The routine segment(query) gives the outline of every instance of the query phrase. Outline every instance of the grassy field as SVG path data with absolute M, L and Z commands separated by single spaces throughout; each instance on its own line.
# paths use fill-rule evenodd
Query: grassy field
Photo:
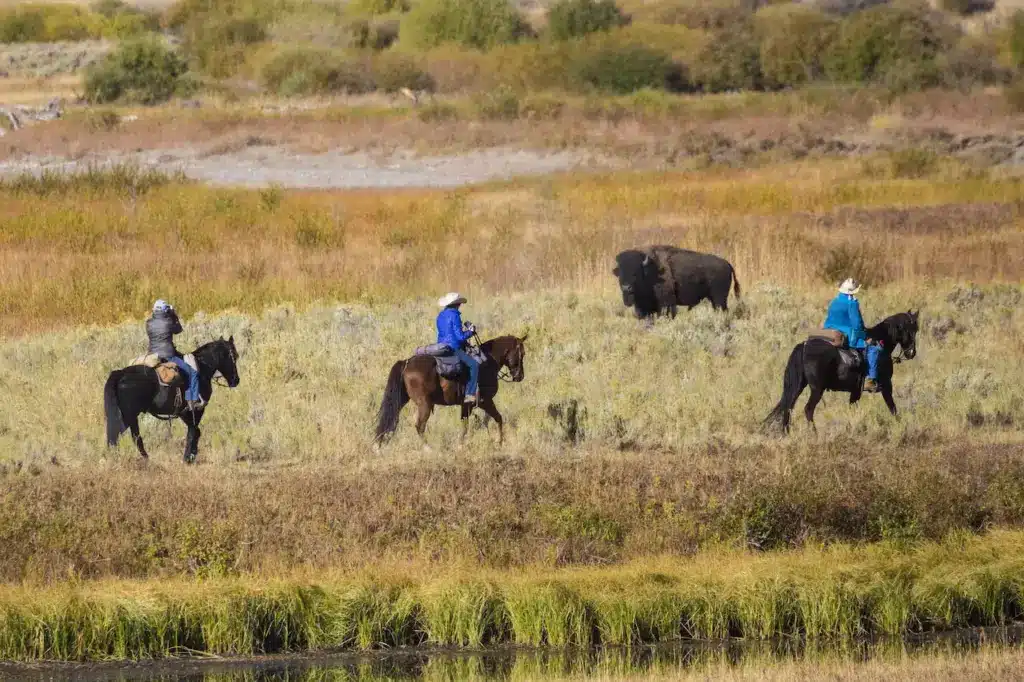
M 324 648 L 370 648 L 420 644 L 466 647 L 505 643 L 524 645 L 621 645 L 688 638 L 713 639 L 734 635 L 756 640 L 798 634 L 814 639 L 868 633 L 898 635 L 921 629 L 1003 624 L 1020 613 L 1024 575 L 1020 533 L 994 533 L 981 539 L 956 534 L 940 544 L 923 544 L 910 551 L 890 547 L 813 549 L 765 557 L 726 553 L 707 554 L 691 561 L 659 560 L 617 567 L 553 572 L 426 571 L 396 565 L 386 572 L 299 578 L 212 580 L 199 584 L 176 582 L 70 584 L 45 590 L 10 587 L 0 588 L 0 657 L 18 660 L 84 660 L 164 657 L 183 650 L 242 655 Z

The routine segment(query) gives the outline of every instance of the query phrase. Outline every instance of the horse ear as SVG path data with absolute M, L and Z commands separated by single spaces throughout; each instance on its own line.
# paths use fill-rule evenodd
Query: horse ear
M 612 270 L 612 274 L 617 277 L 619 276 L 620 272 L 620 270 L 618 266 L 617 266 Z
M 233 333 L 228 340 L 229 343 L 234 344 L 234 342 Z
M 519 340 L 522 344 L 523 342 L 524 344 L 527 339 L 529 334 L 527 333 L 526 332 Z

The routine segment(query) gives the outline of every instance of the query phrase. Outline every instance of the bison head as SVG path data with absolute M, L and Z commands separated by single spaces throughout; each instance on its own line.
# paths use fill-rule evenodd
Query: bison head
M 624 306 L 634 306 L 639 317 L 657 312 L 659 307 L 654 294 L 654 283 L 657 278 L 658 266 L 648 253 L 635 250 L 626 250 L 616 256 L 616 266 L 612 272 L 618 278 Z

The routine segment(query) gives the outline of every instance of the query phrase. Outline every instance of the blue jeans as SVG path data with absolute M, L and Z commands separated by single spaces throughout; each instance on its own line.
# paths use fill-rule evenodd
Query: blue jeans
M 479 364 L 477 360 L 464 351 L 456 348 L 454 352 L 461 362 L 469 368 L 470 376 L 466 389 L 466 395 L 474 395 L 477 390 L 479 370 Z
M 877 381 L 878 375 L 878 358 L 882 348 L 877 344 L 867 345 L 865 349 L 865 355 L 868 367 L 867 378 Z
M 199 373 L 186 363 L 183 358 L 175 356 L 167 359 L 177 365 L 186 376 L 188 384 L 185 395 L 186 400 L 193 401 L 200 399 L 199 384 Z

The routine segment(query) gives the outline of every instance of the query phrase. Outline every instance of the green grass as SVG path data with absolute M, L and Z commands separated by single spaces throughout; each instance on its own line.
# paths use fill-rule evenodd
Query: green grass
M 245 655 L 326 648 L 368 649 L 420 644 L 465 647 L 504 643 L 533 646 L 651 643 L 687 638 L 708 639 L 736 636 L 755 640 L 798 635 L 814 638 L 843 638 L 863 634 L 901 635 L 917 631 L 1003 624 L 1021 613 L 1024 582 L 1023 534 L 999 531 L 981 539 L 953 536 L 945 542 L 900 549 L 890 546 L 843 547 L 755 557 L 741 554 L 711 554 L 689 561 L 663 560 L 612 568 L 549 572 L 422 575 L 396 567 L 391 579 L 343 577 L 265 581 L 246 578 L 198 582 L 99 583 L 48 588 L 7 587 L 0 590 L 0 657 L 16 660 L 91 660 L 166 657 L 186 650 L 221 655 Z M 803 607 L 824 595 L 829 595 L 820 612 Z

